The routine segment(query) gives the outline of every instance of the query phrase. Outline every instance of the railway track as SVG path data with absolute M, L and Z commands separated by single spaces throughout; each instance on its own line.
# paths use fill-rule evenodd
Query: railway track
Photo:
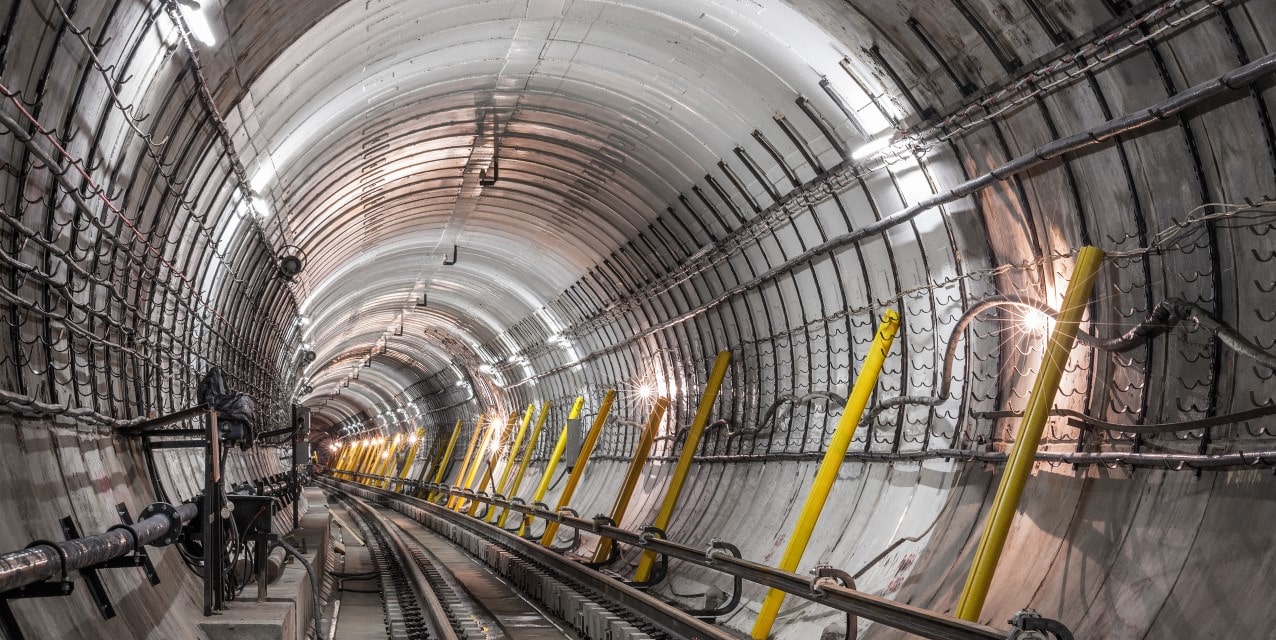
M 380 582 L 385 611 L 387 637 L 393 640 L 443 639 L 486 640 L 555 640 L 564 638 L 598 640 L 663 640 L 690 639 L 737 640 L 740 636 L 668 606 L 643 593 L 581 567 L 544 555 L 553 553 L 523 540 L 462 526 L 445 517 L 413 504 L 411 500 L 358 485 L 323 481 L 325 489 L 344 501 L 366 540 Z

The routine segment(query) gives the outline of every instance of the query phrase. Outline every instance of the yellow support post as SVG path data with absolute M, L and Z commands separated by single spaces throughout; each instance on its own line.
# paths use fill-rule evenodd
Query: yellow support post
M 640 436 L 634 455 L 615 501 L 611 514 L 611 520 L 620 526 L 649 454 L 655 438 L 670 401 L 665 397 L 659 397 Z M 594 554 L 594 562 L 599 563 L 604 562 L 612 552 L 612 540 L 608 538 L 601 538 Z
M 465 455 L 462 460 L 462 464 L 456 477 L 456 484 L 461 485 L 475 452 L 476 447 L 480 438 L 484 432 L 484 416 L 480 414 L 470 441 Z M 454 507 L 458 499 L 456 496 L 451 496 L 446 505 L 449 509 Z
M 543 500 L 559 460 L 565 452 L 570 428 L 574 420 L 578 420 L 583 407 L 584 397 L 580 396 L 575 401 L 569 413 L 568 419 L 561 432 L 555 447 L 547 463 L 541 478 L 529 504 L 534 504 Z M 524 518 L 518 535 L 525 535 L 530 520 Z
M 410 448 L 400 468 L 398 475 L 398 481 L 394 483 L 401 491 L 402 485 L 402 481 L 406 478 L 409 471 L 417 456 L 419 450 L 419 446 L 424 433 L 423 429 L 417 428 L 409 438 L 409 442 Z M 388 488 L 395 489 L 392 486 Z
M 350 474 L 363 452 L 363 442 L 356 440 L 351 443 L 351 450 L 349 455 L 341 467 L 340 478 L 346 480 L 350 479 Z
M 385 449 L 381 454 L 382 461 L 374 467 L 373 475 L 379 477 L 370 481 L 370 485 L 379 488 L 384 488 L 386 484 L 385 477 L 388 473 L 395 460 L 396 453 L 402 440 L 400 434 L 396 434 Z
M 463 420 L 458 420 L 442 455 L 437 462 L 437 469 L 432 480 L 433 485 L 441 482 L 446 471 L 457 441 L 461 432 L 463 424 Z M 427 498 L 431 502 L 436 498 L 432 492 Z
M 484 453 L 490 444 L 498 430 L 498 417 L 493 417 L 489 422 L 485 434 L 481 440 L 482 444 L 474 451 L 464 480 L 459 486 L 463 489 L 471 489 L 484 459 Z M 455 502 L 448 507 L 460 512 L 463 498 L 455 497 Z
M 1072 276 L 1047 346 L 1004 471 L 987 518 L 983 532 L 957 606 L 956 617 L 975 623 L 979 618 L 1025 486 L 1034 465 L 1036 451 L 1076 338 L 1080 322 L 1092 293 L 1094 282 L 1102 263 L 1104 251 L 1087 245 L 1079 251 Z
M 355 447 L 355 451 L 343 471 L 344 480 L 353 481 L 355 478 L 354 473 L 357 471 L 364 458 L 367 454 L 371 443 L 361 440 L 356 442 Z
M 518 453 L 534 414 L 535 406 L 532 402 L 528 406 L 513 443 L 500 479 L 495 488 L 494 493 L 504 495 L 505 486 L 508 481 Z M 496 511 L 494 506 L 488 510 L 487 523 L 494 523 Z
M 373 442 L 358 471 L 359 475 L 368 475 L 379 460 L 379 455 L 384 446 L 384 438 L 380 438 Z M 355 480 L 362 484 L 368 484 L 367 479 L 362 477 L 356 477 Z
M 868 402 L 879 378 L 883 363 L 896 335 L 899 325 L 899 314 L 887 309 L 849 396 L 842 415 L 831 438 L 797 522 L 787 544 L 778 568 L 787 572 L 796 571 L 836 479 Z M 752 636 L 753 640 L 764 640 L 768 637 L 785 596 L 784 592 L 774 588 L 769 590 L 753 627 Z
M 551 403 L 546 400 L 543 404 L 535 426 L 525 449 L 523 457 L 514 476 L 507 496 L 511 499 L 516 496 L 541 434 L 546 423 Z M 510 514 L 510 510 L 504 510 L 497 524 L 502 528 L 504 528 Z
M 344 467 L 344 464 L 351 454 L 353 448 L 349 442 L 346 442 L 340 447 L 339 452 L 334 463 L 331 465 L 334 477 L 339 477 L 340 473 Z
M 482 491 L 490 483 L 494 473 L 495 467 L 504 448 L 504 443 L 508 441 L 510 433 L 517 418 L 517 413 L 512 412 L 507 419 L 506 426 L 501 432 L 497 439 L 490 443 L 491 455 L 479 482 L 475 488 L 475 492 Z M 468 516 L 474 517 L 480 504 L 479 500 L 472 500 L 466 512 Z
M 713 368 L 710 374 L 696 415 L 690 428 L 661 506 L 652 525 L 662 530 L 667 530 L 704 430 L 708 423 L 713 406 L 727 372 L 731 357 L 730 351 L 723 351 L 718 354 Z M 643 582 L 649 579 L 657 556 L 654 552 L 646 551 L 642 556 L 635 574 L 634 581 Z
M 582 445 L 581 450 L 567 480 L 566 484 L 560 496 L 555 511 L 560 510 L 569 505 L 574 492 L 582 477 L 585 468 L 595 446 L 613 404 L 616 393 L 614 389 L 610 389 L 606 393 L 595 419 Z M 559 523 L 551 521 L 547 525 L 541 541 L 542 546 L 550 547 L 557 532 Z

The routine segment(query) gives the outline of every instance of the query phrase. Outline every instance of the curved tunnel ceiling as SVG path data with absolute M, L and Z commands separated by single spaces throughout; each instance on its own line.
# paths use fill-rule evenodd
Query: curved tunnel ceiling
M 751 13 L 695 3 L 407 3 L 341 6 L 324 16 L 252 81 L 240 109 L 258 155 L 244 158 L 260 194 L 282 218 L 285 236 L 308 256 L 308 269 L 299 279 L 307 341 L 319 356 L 310 380 L 316 394 L 330 393 L 343 353 L 362 348 L 374 353 L 379 340 L 429 370 L 437 371 L 452 359 L 414 338 L 427 329 L 443 329 L 474 350 L 546 305 L 646 226 L 757 127 L 795 106 L 770 102 L 777 96 L 811 95 L 818 112 L 839 113 L 818 83 L 828 73 L 844 76 L 841 46 L 787 6 L 753 7 Z M 478 173 L 497 168 L 496 184 L 480 185 Z M 868 141 L 846 128 L 845 117 L 839 134 L 858 145 Z M 384 378 L 359 377 L 360 386 Z
M 1031 604 L 1065 612 L 1083 637 L 1171 637 L 1194 624 L 1257 637 L 1270 631 L 1270 543 L 1273 394 L 1276 191 L 1276 1 L 1076 0 L 813 0 L 377 2 L 226 0 L 167 2 L 25 0 L 3 4 L 0 40 L 0 255 L 8 332 L 0 342 L 0 406 L 35 423 L 57 414 L 85 422 L 49 427 L 60 448 L 42 449 L 24 425 L 8 431 L 7 478 L 68 499 L 39 506 L 117 516 L 110 503 L 81 500 L 120 480 L 130 500 L 146 494 L 144 462 L 114 428 L 195 405 L 201 376 L 215 365 L 258 402 L 263 428 L 279 434 L 294 400 L 311 408 L 317 444 L 423 429 L 422 449 L 437 447 L 459 421 L 475 443 L 476 423 L 546 402 L 554 425 L 582 395 L 592 416 L 606 388 L 621 391 L 577 506 L 606 503 L 656 394 L 671 398 L 649 472 L 662 487 L 719 351 L 731 352 L 730 368 L 699 449 L 677 538 L 701 541 L 749 529 L 745 558 L 772 559 L 815 460 L 823 454 L 884 312 L 898 311 L 902 324 L 838 482 L 847 499 L 832 507 L 810 555 L 869 570 L 860 586 L 940 612 L 953 604 L 995 476 L 1019 430 L 1051 322 L 1040 306 L 1059 307 L 1081 245 L 1106 250 L 1083 329 L 1106 339 L 1141 325 L 1128 347 L 1084 340 L 1069 360 L 1009 549 L 1021 571 L 995 586 L 996 616 Z M 170 455 L 165 483 L 193 496 L 193 459 Z M 833 618 L 796 612 L 785 637 L 811 637 Z M 188 43 L 173 16 L 211 22 L 212 38 Z M 238 457 L 262 470 L 274 453 L 259 446 Z M 727 624 L 750 624 L 756 592 Z M 713 585 L 714 577 L 679 569 L 687 584 Z M 553 438 L 541 439 L 534 461 L 548 461 Z M 31 505 L 15 499 L 8 511 L 29 520 Z M 654 513 L 654 489 L 632 513 Z

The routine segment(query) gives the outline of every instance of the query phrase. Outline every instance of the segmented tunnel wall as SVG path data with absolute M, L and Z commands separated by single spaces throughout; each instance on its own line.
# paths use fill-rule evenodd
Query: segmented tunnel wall
M 925 150 L 864 168 L 844 161 L 837 148 L 855 127 L 826 96 L 814 96 L 815 119 L 791 96 L 780 121 L 756 122 L 759 134 L 734 141 L 744 152 L 711 166 L 660 217 L 547 306 L 556 323 L 536 314 L 488 341 L 471 361 L 496 362 L 500 389 L 449 367 L 345 423 L 386 428 L 471 422 L 479 409 L 510 411 L 542 398 L 554 400 L 553 430 L 578 392 L 596 403 L 605 387 L 621 387 L 620 420 L 645 418 L 635 387 L 649 381 L 675 395 L 669 426 L 688 423 L 714 352 L 729 348 L 735 359 L 716 413 L 728 426 L 709 432 L 688 500 L 670 532 L 679 539 L 735 538 L 729 532 L 766 530 L 740 541 L 748 557 L 763 558 L 780 546 L 790 524 L 774 508 L 794 501 L 841 408 L 816 402 L 783 410 L 772 427 L 760 420 L 785 393 L 844 392 L 882 308 L 899 308 L 905 324 L 878 391 L 879 398 L 933 387 L 950 327 L 962 308 L 990 293 L 1020 291 L 1055 302 L 1077 245 L 1093 242 L 1111 251 L 1089 326 L 1102 335 L 1130 325 L 1165 297 L 1192 299 L 1268 349 L 1273 335 L 1264 304 L 1276 280 L 1264 210 L 1186 225 L 1157 251 L 1142 251 L 1175 230 L 1202 203 L 1260 201 L 1276 192 L 1270 79 L 1152 128 L 1007 180 L 878 237 L 793 266 L 787 274 L 682 319 L 807 248 L 990 169 L 1041 144 L 1157 101 L 1272 51 L 1272 3 L 1176 4 L 1157 20 L 1126 27 L 1156 3 L 1025 3 L 1020 6 L 922 2 L 903 7 L 812 2 L 793 3 L 863 53 L 850 61 L 870 98 L 916 133 Z M 69 497 L 109 479 L 138 507 L 153 498 L 137 480 L 145 468 L 126 443 L 108 440 L 103 417 L 120 420 L 186 406 L 202 369 L 217 363 L 279 418 L 293 390 L 295 309 L 264 247 L 287 240 L 281 227 L 241 236 L 229 231 L 241 194 L 179 46 L 161 47 L 158 4 L 88 3 L 70 12 L 119 80 L 122 103 L 152 116 L 142 129 L 181 143 L 164 146 L 174 179 L 129 130 L 82 45 L 53 6 L 13 1 L 7 5 L 4 84 L 75 158 L 95 158 L 93 178 L 127 209 L 150 244 L 195 284 L 187 285 L 98 200 L 85 216 L 12 130 L 7 131 L 4 189 L 9 340 L 5 342 L 5 403 L 17 410 L 37 402 L 93 408 L 85 423 L 58 428 L 26 421 L 17 429 L 69 440 L 64 459 L 89 459 L 77 450 L 109 447 L 108 461 L 66 481 Z M 987 617 L 996 620 L 1029 603 L 1095 634 L 1191 636 L 1167 625 L 1190 619 L 1258 633 L 1271 625 L 1244 597 L 1271 592 L 1270 553 L 1247 525 L 1270 519 L 1268 472 L 1129 471 L 1119 466 L 1075 478 L 1070 467 L 1047 468 L 1035 479 L 1010 546 L 1016 570 L 997 586 Z M 966 335 L 955 398 L 934 410 L 913 407 L 886 414 L 857 438 L 852 459 L 817 544 L 807 555 L 851 567 L 940 518 L 928 539 L 905 546 L 866 577 L 862 586 L 943 610 L 955 601 L 989 480 L 978 463 L 889 461 L 896 454 L 957 446 L 967 451 L 1001 450 L 1014 434 L 1016 419 L 975 417 L 983 412 L 1022 409 L 1041 339 L 987 320 Z M 1059 405 L 1122 424 L 1175 422 L 1269 403 L 1272 373 L 1237 358 L 1200 331 L 1181 329 L 1125 356 L 1078 351 Z M 1149 438 L 1082 432 L 1060 421 L 1048 433 L 1048 450 L 1222 452 L 1271 450 L 1270 422 L 1256 421 Z M 1100 54 L 1180 18 L 1184 23 L 1084 72 L 1092 58 L 1054 72 L 1077 77 L 1034 94 L 1014 91 L 963 117 L 959 107 L 1112 32 L 1123 34 Z M 10 548 L 51 533 L 56 517 L 32 514 L 20 498 L 4 509 L 28 528 L 5 530 Z M 605 510 L 619 463 L 595 467 L 580 499 L 582 514 Z M 623 459 L 633 447 L 637 431 L 613 423 L 599 455 Z M 52 469 L 55 449 L 14 449 L 20 468 Z M 246 78 L 269 61 L 273 45 L 258 37 L 242 63 Z M 833 192 L 809 204 L 788 194 L 835 175 Z M 107 501 L 70 500 L 79 518 L 111 519 Z M 833 618 L 809 610 L 787 632 L 798 638 Z M 211 72 L 218 103 L 233 106 L 242 89 Z M 646 508 L 632 510 L 634 524 L 652 511 L 662 474 L 645 479 Z M 1203 571 L 1230 561 L 1246 563 L 1246 570 Z M 577 368 L 561 337 L 578 357 L 599 354 Z M 11 100 L 2 111 L 17 122 L 22 115 Z M 100 629 L 76 622 L 77 632 L 91 638 Z M 379 415 L 405 407 L 393 423 Z

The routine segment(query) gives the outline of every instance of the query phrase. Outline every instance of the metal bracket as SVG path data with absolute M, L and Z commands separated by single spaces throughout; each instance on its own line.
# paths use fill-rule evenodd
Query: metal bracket
M 1006 640 L 1047 640 L 1047 635 L 1056 640 L 1074 640 L 1072 633 L 1064 624 L 1056 620 L 1046 618 L 1034 610 L 1026 609 L 1021 611 L 1008 621 L 1012 628 Z
M 13 614 L 9 604 L 10 600 L 26 598 L 55 597 L 70 595 L 74 590 L 74 583 L 67 578 L 66 553 L 56 543 L 46 540 L 34 540 L 27 548 L 40 545 L 49 546 L 55 549 L 60 557 L 61 569 L 60 573 L 61 579 L 57 581 L 47 580 L 9 590 L 0 594 L 0 629 L 9 640 L 25 640 L 25 637 Z
M 658 563 L 646 581 L 623 581 L 626 585 L 641 590 L 645 590 L 655 586 L 665 579 L 668 573 L 668 556 L 663 553 L 656 552 L 658 557 Z M 662 539 L 667 539 L 667 534 L 661 529 L 652 525 L 645 525 L 640 529 L 639 542 L 638 546 L 646 548 L 650 540 L 657 538 Z

